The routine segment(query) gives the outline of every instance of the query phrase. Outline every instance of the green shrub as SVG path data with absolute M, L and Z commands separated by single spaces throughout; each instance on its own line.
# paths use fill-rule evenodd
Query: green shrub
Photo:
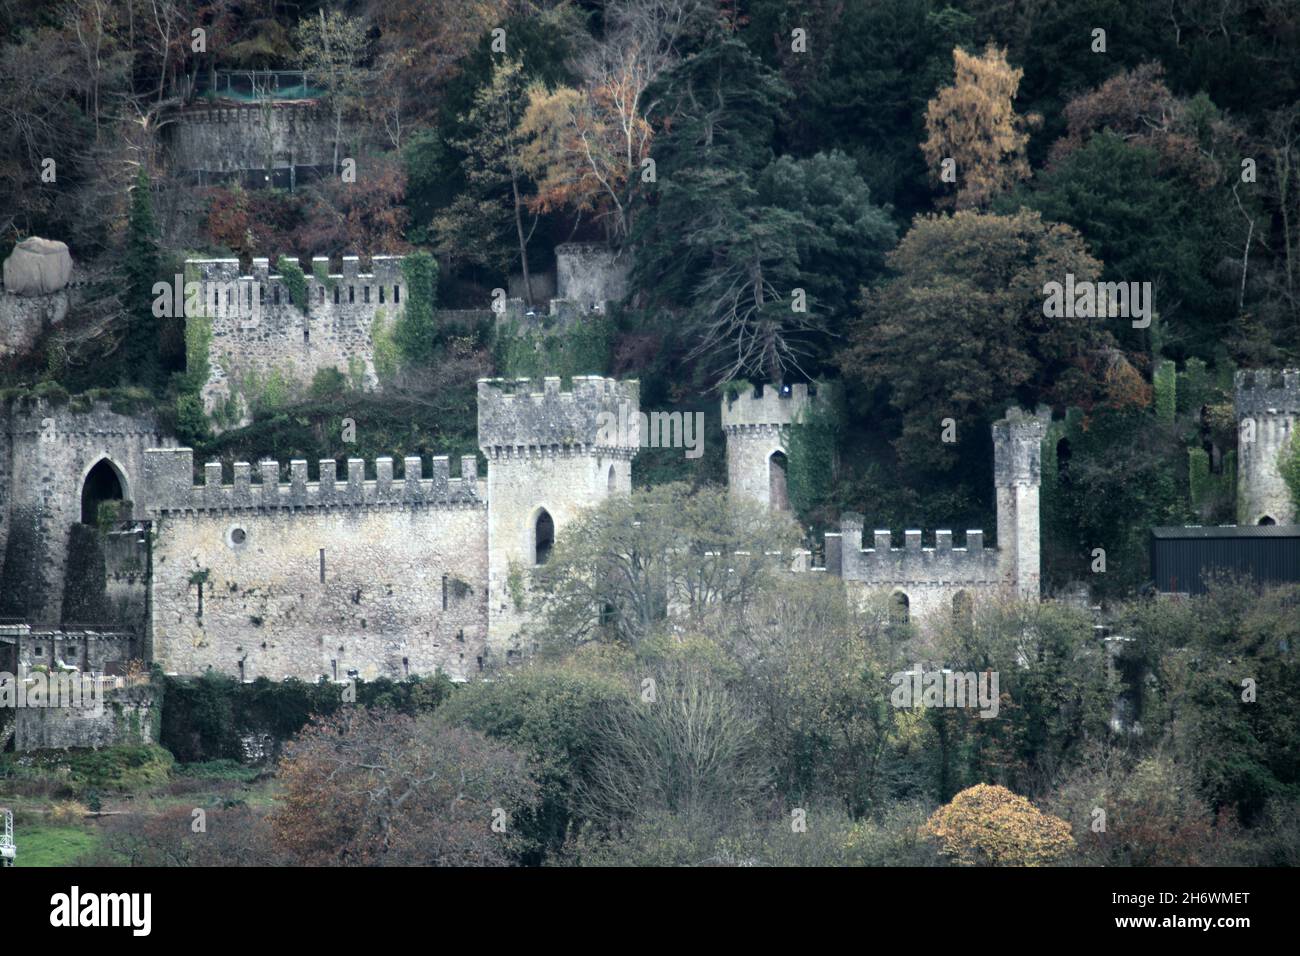
M 305 274 L 298 263 L 286 257 L 281 256 L 277 261 L 276 269 L 282 277 L 291 302 L 295 306 L 306 315 L 308 302 L 307 284 Z

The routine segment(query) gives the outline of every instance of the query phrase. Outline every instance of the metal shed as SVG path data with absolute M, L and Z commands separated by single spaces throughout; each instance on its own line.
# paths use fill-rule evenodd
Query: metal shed
M 1263 585 L 1300 583 L 1300 525 L 1279 526 L 1168 527 L 1152 529 L 1150 546 L 1152 575 L 1157 592 L 1204 594 L 1207 577 L 1225 575 L 1248 579 Z

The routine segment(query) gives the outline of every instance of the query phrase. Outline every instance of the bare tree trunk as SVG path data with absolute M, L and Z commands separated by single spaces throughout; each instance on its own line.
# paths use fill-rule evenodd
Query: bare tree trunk
M 511 181 L 514 205 L 514 215 L 519 245 L 526 300 L 529 306 L 533 306 L 533 300 L 530 275 L 526 249 L 526 241 L 522 227 L 521 210 L 521 198 L 519 192 L 516 173 L 512 162 L 511 173 Z

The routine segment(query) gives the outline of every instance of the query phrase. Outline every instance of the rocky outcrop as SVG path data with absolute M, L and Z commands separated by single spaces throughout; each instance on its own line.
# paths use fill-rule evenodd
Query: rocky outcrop
M 35 237 L 30 237 L 18 243 L 3 265 L 3 278 L 6 291 L 13 294 L 25 296 L 47 295 L 60 291 L 66 287 L 71 279 L 73 264 L 67 245 L 63 242 Z

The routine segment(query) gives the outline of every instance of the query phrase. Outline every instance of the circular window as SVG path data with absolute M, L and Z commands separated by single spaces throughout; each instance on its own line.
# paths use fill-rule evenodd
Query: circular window
M 243 527 L 237 526 L 232 526 L 227 533 L 227 542 L 230 547 L 239 547 L 245 545 L 247 538 L 247 532 Z

